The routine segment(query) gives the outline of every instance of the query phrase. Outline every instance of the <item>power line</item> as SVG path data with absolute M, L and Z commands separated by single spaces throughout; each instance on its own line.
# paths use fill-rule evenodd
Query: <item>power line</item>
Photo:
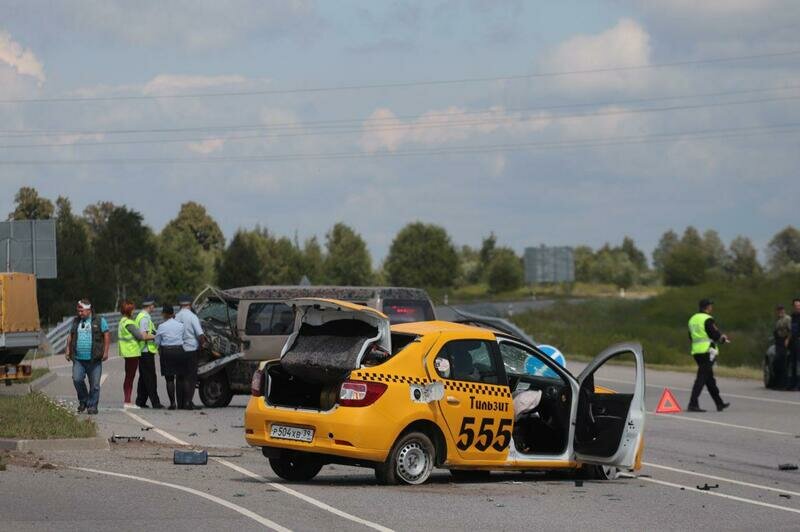
M 364 152 L 295 153 L 257 156 L 229 156 L 198 158 L 129 158 L 30 160 L 0 160 L 0 165 L 16 166 L 29 165 L 77 165 L 108 164 L 173 164 L 271 162 L 302 160 L 322 160 L 460 154 L 469 154 L 536 149 L 590 148 L 634 144 L 644 144 L 689 139 L 693 140 L 738 138 L 761 134 L 771 135 L 792 133 L 800 127 L 800 123 L 787 123 L 774 125 L 733 128 L 724 128 L 644 135 L 598 138 L 590 138 L 565 141 L 536 142 L 507 144 L 455 146 L 444 148 L 434 148 L 412 149 L 393 152 Z
M 762 103 L 770 103 L 800 99 L 800 95 L 793 96 L 778 97 L 687 105 L 633 109 L 614 109 L 596 112 L 526 117 L 503 116 L 478 120 L 463 120 L 429 121 L 381 126 L 375 126 L 368 123 L 357 127 L 354 125 L 347 129 L 343 126 L 317 126 L 321 131 L 302 131 L 295 133 L 266 133 L 251 135 L 182 138 L 174 139 L 142 139 L 111 141 L 96 141 L 61 143 L 12 144 L 0 145 L 0 149 L 37 148 L 155 144 L 171 143 L 200 142 L 212 140 L 234 141 L 260 139 L 276 139 L 305 136 L 355 134 L 369 132 L 379 132 L 418 129 L 449 128 L 454 127 L 472 127 L 488 125 L 518 124 L 541 121 L 552 121 L 576 118 L 586 118 L 690 110 Z M 246 126 L 251 130 L 281 130 L 286 128 L 271 126 Z M 303 125 L 293 124 L 289 130 L 302 129 Z M 99 135 L 99 132 L 85 132 L 81 135 Z M 489 114 L 491 110 L 478 113 L 463 113 L 466 114 Z M 172 132 L 183 131 L 179 128 L 168 131 Z M 138 132 L 153 132 L 139 129 Z M 398 116 L 392 120 L 401 120 Z M 455 116 L 443 114 L 442 116 Z M 336 127 L 340 129 L 330 129 Z
M 564 71 L 540 72 L 536 73 L 489 77 L 471 77 L 454 79 L 375 83 L 316 87 L 299 87 L 283 89 L 271 89 L 248 91 L 231 91 L 207 93 L 177 93 L 161 95 L 133 95 L 70 97 L 2 99 L 0 104 L 54 103 L 83 102 L 124 101 L 170 99 L 227 97 L 292 94 L 366 90 L 375 89 L 406 88 L 417 86 L 432 86 L 521 80 L 575 75 L 644 70 L 706 64 L 723 63 L 793 56 L 800 55 L 800 49 L 781 52 L 678 61 L 643 65 L 634 65 Z

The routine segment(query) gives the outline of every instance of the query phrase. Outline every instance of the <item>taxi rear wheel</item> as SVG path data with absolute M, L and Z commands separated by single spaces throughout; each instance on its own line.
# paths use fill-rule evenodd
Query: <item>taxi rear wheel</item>
M 301 453 L 284 453 L 276 458 L 269 458 L 270 465 L 276 475 L 285 480 L 292 481 L 308 481 L 315 477 L 319 472 L 323 465 L 318 459 L 310 456 L 306 456 Z
M 411 432 L 400 437 L 395 444 L 386 461 L 375 468 L 376 478 L 380 484 L 397 484 L 402 483 L 416 485 L 427 481 L 433 469 L 436 457 L 435 446 L 429 437 L 421 432 Z

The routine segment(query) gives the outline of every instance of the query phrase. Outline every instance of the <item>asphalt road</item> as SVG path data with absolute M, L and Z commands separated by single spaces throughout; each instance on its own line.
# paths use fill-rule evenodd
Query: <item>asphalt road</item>
M 493 474 L 487 483 L 454 483 L 446 471 L 437 471 L 428 485 L 387 487 L 377 486 L 371 470 L 328 465 L 312 483 L 286 484 L 275 477 L 259 451 L 245 447 L 241 418 L 247 397 L 236 397 L 231 407 L 197 412 L 122 411 L 122 364 L 118 359 L 107 362 L 98 423 L 103 434 L 145 436 L 145 443 L 118 443 L 109 451 L 43 453 L 42 458 L 58 466 L 54 470 L 14 464 L 0 474 L 0 530 L 119 530 L 168 529 L 176 531 L 291 529 L 456 529 L 626 529 L 797 530 L 800 526 L 800 471 L 779 471 L 779 463 L 800 463 L 800 393 L 765 391 L 756 380 L 718 379 L 724 396 L 733 405 L 723 413 L 652 415 L 647 416 L 645 466 L 636 477 L 577 485 L 573 479 L 532 474 Z M 684 407 L 693 376 L 680 373 L 648 371 L 647 406 L 652 413 L 665 386 L 669 386 Z M 173 466 L 172 449 L 181 442 L 208 449 L 212 458 L 207 466 Z M 60 377 L 44 390 L 55 398 L 75 401 L 68 367 L 56 369 Z M 616 367 L 606 374 L 610 386 L 631 370 Z M 706 484 L 718 487 L 703 492 L 696 488 Z

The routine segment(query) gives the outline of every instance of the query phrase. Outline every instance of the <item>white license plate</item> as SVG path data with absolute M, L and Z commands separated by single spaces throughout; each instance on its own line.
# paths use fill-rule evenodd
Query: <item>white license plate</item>
M 270 437 L 278 439 L 283 439 L 307 442 L 311 442 L 313 439 L 314 433 L 313 429 L 295 427 L 283 425 L 274 424 L 271 426 Z

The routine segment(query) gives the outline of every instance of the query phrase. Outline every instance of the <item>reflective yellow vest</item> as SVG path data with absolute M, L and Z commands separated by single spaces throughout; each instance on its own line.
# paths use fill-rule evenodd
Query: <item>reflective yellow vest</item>
M 149 320 L 148 334 L 154 335 L 156 330 L 154 325 L 150 316 L 146 311 L 142 310 L 137 315 L 135 319 L 135 324 L 138 329 L 141 330 L 141 322 L 146 316 Z M 157 353 L 157 347 L 154 340 L 138 341 L 140 352 L 147 352 L 155 354 Z
M 698 312 L 691 317 L 688 323 L 689 330 L 691 338 L 691 354 L 694 355 L 708 353 L 711 347 L 712 340 L 705 331 L 705 322 L 713 316 L 702 312 Z
M 118 328 L 118 337 L 119 355 L 124 358 L 139 357 L 141 354 L 139 343 L 133 335 L 127 328 L 128 325 L 136 325 L 135 321 L 123 316 L 120 320 Z

